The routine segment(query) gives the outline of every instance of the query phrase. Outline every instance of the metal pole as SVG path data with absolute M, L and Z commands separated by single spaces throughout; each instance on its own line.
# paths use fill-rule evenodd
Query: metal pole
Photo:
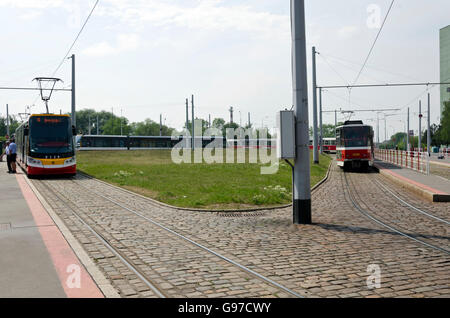
M 310 168 L 309 133 L 308 100 L 307 72 L 306 51 L 305 18 L 304 0 L 291 0 L 291 17 L 292 39 L 293 43 L 292 47 L 293 91 L 293 98 L 295 111 L 296 129 L 296 155 L 294 168 L 293 193 L 293 220 L 294 224 L 312 224 L 311 209 Z
M 121 108 L 121 116 L 120 120 L 121 128 L 121 136 L 123 136 L 122 121 L 123 121 L 122 110 Z
M 430 93 L 428 93 L 428 111 L 427 130 L 427 154 L 428 152 L 427 161 L 427 173 L 429 176 L 430 172 L 430 166 L 431 148 L 431 110 L 430 112 L 431 105 L 430 107 L 431 102 L 430 97 Z
M 189 131 L 188 123 L 189 121 L 189 112 L 188 114 L 189 102 L 187 98 L 186 101 L 186 131 Z
M 192 95 L 192 149 L 195 150 L 195 125 L 194 108 L 194 95 Z
M 407 124 L 407 152 L 411 151 L 410 150 L 410 132 L 409 134 L 410 130 L 410 108 L 408 107 Z
M 379 113 L 377 113 L 377 144 L 380 145 L 379 132 L 380 128 L 379 130 Z
M 320 114 L 319 118 L 320 124 L 320 153 L 323 154 L 323 129 L 322 112 L 322 88 L 320 88 L 319 91 L 320 92 L 319 96 Z
M 421 136 L 422 138 L 421 129 L 422 112 L 421 109 L 421 99 L 419 102 L 419 135 L 418 139 L 419 143 L 418 142 L 419 154 L 421 151 Z
M 10 105 L 6 104 L 7 121 L 7 136 L 10 137 L 10 126 L 9 111 L 9 106 Z
M 337 112 L 335 109 L 335 138 L 337 138 Z
M 312 57 L 313 87 L 313 160 L 315 164 L 319 163 L 318 139 L 317 122 L 317 92 L 316 71 L 316 49 L 314 46 L 312 49 Z
M 160 114 L 160 136 L 162 136 L 162 114 Z
M 76 86 L 75 67 L 75 63 L 76 59 L 74 53 L 71 57 L 72 61 L 72 85 L 71 89 L 72 93 L 71 100 L 72 123 L 72 125 L 76 127 Z

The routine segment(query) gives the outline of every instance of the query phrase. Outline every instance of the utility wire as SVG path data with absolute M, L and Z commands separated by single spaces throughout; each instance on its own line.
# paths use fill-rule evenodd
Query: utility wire
M 350 86 L 350 84 L 336 69 L 332 67 L 332 66 L 326 58 L 322 54 L 318 52 L 317 54 L 323 59 L 330 68 L 332 70 L 341 78 L 344 82 L 345 83 Z
M 89 14 L 81 29 L 77 35 L 75 39 L 67 52 L 59 65 L 53 73 L 51 77 L 53 77 L 58 71 L 66 60 L 67 56 L 68 56 L 75 45 L 80 36 L 91 17 L 99 2 L 99 0 L 97 0 Z
M 378 72 L 389 74 L 393 76 L 400 77 L 407 79 L 416 81 L 420 81 L 418 78 L 403 74 L 397 73 L 390 71 L 387 70 L 381 67 L 376 66 L 368 64 L 366 64 L 366 68 L 370 68 Z M 346 63 L 349 64 L 358 65 L 356 66 L 361 66 L 362 64 L 358 62 L 352 61 L 338 57 L 328 54 L 325 55 L 325 56 L 346 67 L 353 70 L 355 69 L 349 67 Z M 323 53 L 320 54 L 324 55 Z
M 394 4 L 395 0 L 392 0 L 391 4 L 385 17 L 381 27 L 374 41 L 370 50 L 356 79 L 355 80 L 353 85 L 355 85 L 359 79 L 369 59 L 374 48 L 381 33 L 389 15 L 392 8 Z
M 64 56 L 60 63 L 53 73 L 50 77 L 54 77 L 55 75 L 59 70 L 62 66 L 66 60 L 67 56 L 68 56 L 75 45 L 80 36 L 87 24 L 90 19 L 100 0 L 97 0 L 90 12 L 82 27 L 78 33 L 75 39 L 67 52 Z M 33 104 L 36 102 L 39 97 L 40 96 L 37 96 Z
M 437 84 L 433 85 L 432 85 L 429 87 L 427 86 L 426 90 L 425 90 L 409 102 L 404 106 L 400 109 L 402 110 L 410 105 L 414 102 L 416 101 L 431 89 L 437 86 Z M 442 82 L 446 82 L 450 80 L 450 77 L 446 79 Z

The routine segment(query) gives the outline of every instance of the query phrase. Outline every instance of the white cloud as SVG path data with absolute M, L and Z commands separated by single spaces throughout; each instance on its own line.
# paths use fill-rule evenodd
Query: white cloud
M 32 20 L 37 18 L 42 15 L 42 11 L 37 11 L 37 10 L 35 11 L 31 11 L 21 15 L 21 16 L 18 17 L 23 20 Z
M 133 51 L 139 48 L 140 44 L 140 37 L 135 34 L 118 34 L 116 42 L 117 42 L 115 46 L 113 46 L 107 42 L 102 42 L 92 46 L 82 51 L 82 54 L 89 56 L 96 57 L 101 57 L 109 55 L 113 55 L 128 51 Z
M 184 6 L 180 4 L 170 4 L 166 1 L 158 0 L 150 0 L 134 2 L 122 0 L 105 0 L 98 10 L 98 15 L 114 17 L 118 19 L 123 23 L 137 27 L 141 27 L 145 25 L 164 27 L 179 27 L 212 31 L 235 30 L 253 32 L 257 32 L 268 35 L 278 35 L 289 34 L 290 28 L 290 21 L 288 15 L 279 15 L 266 12 L 257 12 L 249 6 L 243 5 L 225 6 L 221 0 L 204 0 L 196 2 L 194 6 Z
M 342 39 L 347 39 L 352 37 L 356 35 L 360 32 L 360 30 L 358 26 L 345 26 L 337 30 L 338 36 Z

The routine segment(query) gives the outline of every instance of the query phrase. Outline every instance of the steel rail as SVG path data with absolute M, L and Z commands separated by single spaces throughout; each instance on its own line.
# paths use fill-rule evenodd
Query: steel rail
M 211 249 L 210 249 L 203 245 L 194 241 L 183 235 L 176 232 L 144 215 L 129 208 L 114 200 L 96 192 L 94 194 L 101 197 L 106 200 L 111 202 L 120 207 L 142 218 L 160 228 L 190 243 L 212 254 L 233 265 L 267 282 L 296 297 L 301 298 L 305 298 L 305 297 L 290 289 L 274 281 L 269 278 L 262 275 L 245 266 L 238 263 Z M 74 182 L 79 186 L 87 190 L 92 193 L 92 190 L 79 183 Z
M 420 209 L 410 204 L 402 199 L 398 196 L 392 191 L 377 180 L 374 180 L 375 184 L 376 183 L 384 189 L 394 197 L 401 202 L 406 205 L 410 208 L 417 212 L 429 217 L 435 219 L 448 225 L 450 225 L 450 222 L 435 216 Z
M 346 173 L 343 173 L 348 192 L 348 196 L 353 206 L 362 214 L 373 221 L 382 226 L 402 236 L 412 240 L 420 244 L 447 254 L 450 254 L 450 251 L 445 249 L 428 243 L 403 232 L 387 224 L 376 218 L 359 206 L 352 194 L 350 188 Z
M 71 212 L 73 216 L 74 216 L 95 236 L 100 240 L 105 247 L 106 247 L 117 257 L 135 274 L 160 298 L 166 298 L 166 296 L 148 279 L 140 271 L 137 267 L 133 265 L 131 261 L 128 261 L 126 256 L 124 256 L 112 246 L 113 245 L 99 233 L 94 229 L 77 213 L 76 213 L 74 209 L 67 204 L 65 200 L 60 200 Z M 46 184 L 44 182 L 40 182 L 48 191 L 60 199 L 65 196 L 61 194 L 59 195 Z

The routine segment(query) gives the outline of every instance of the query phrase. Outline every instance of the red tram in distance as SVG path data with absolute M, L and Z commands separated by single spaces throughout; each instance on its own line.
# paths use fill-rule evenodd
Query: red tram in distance
M 31 115 L 29 119 L 16 130 L 17 158 L 17 162 L 25 171 L 29 176 L 62 175 L 76 175 L 76 162 L 74 142 L 75 129 L 72 125 L 71 117 L 67 115 L 39 114 L 41 115 Z
M 323 151 L 326 153 L 336 153 L 336 138 L 323 138 Z M 309 145 L 309 149 L 312 150 L 313 150 L 313 140 L 310 140 Z M 320 150 L 320 145 L 318 145 L 318 150 Z
M 374 131 L 372 127 L 367 125 L 364 125 L 362 121 L 347 121 L 343 126 L 337 127 L 337 138 L 336 142 L 337 146 L 336 151 L 337 165 L 344 169 L 351 168 L 363 168 L 367 169 L 371 166 L 373 166 L 374 160 L 374 144 L 373 140 L 374 136 Z

